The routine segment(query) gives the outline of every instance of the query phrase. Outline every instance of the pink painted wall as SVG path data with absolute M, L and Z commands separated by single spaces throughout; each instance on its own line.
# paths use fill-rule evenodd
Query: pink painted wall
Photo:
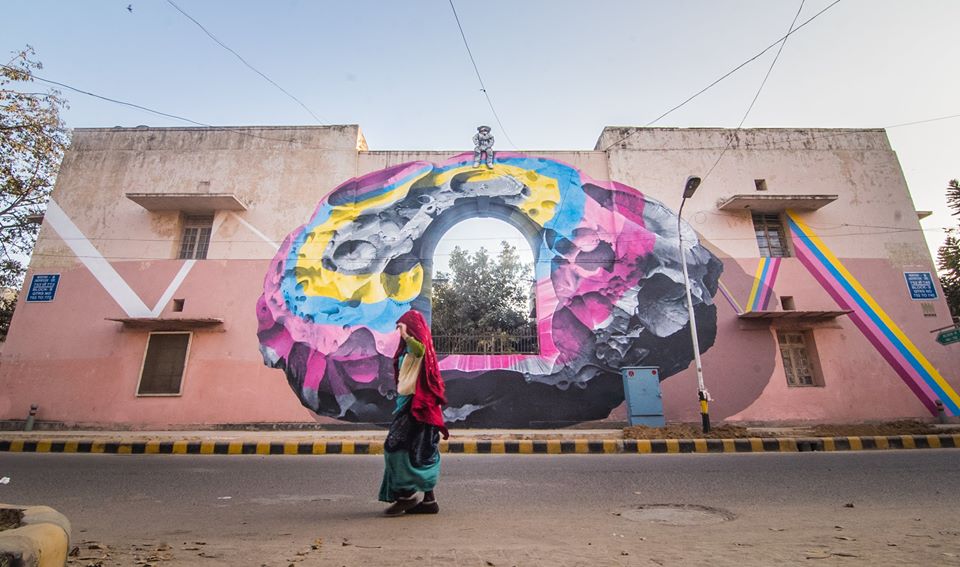
M 24 419 L 31 403 L 40 404 L 39 420 L 141 428 L 265 422 L 335 422 L 304 410 L 279 370 L 265 368 L 258 350 L 254 304 L 263 290 L 263 276 L 281 238 L 309 218 L 321 197 L 348 178 L 415 158 L 433 161 L 458 152 L 367 152 L 357 127 L 266 129 L 271 138 L 301 140 L 294 144 L 195 129 L 78 130 L 52 197 L 93 248 L 149 310 L 159 301 L 185 263 L 173 259 L 180 228 L 179 212 L 148 212 L 123 196 L 130 192 L 196 193 L 202 181 L 209 192 L 235 194 L 249 206 L 245 212 L 218 212 L 209 259 L 196 262 L 170 296 L 187 300 L 183 314 L 173 314 L 168 301 L 160 316 L 223 318 L 223 328 L 195 331 L 180 396 L 137 397 L 136 389 L 148 335 L 105 319 L 129 316 L 115 297 L 93 274 L 97 269 L 54 228 L 48 213 L 28 273 L 61 273 L 58 295 L 52 303 L 25 303 L 22 294 L 9 336 L 0 353 L 0 419 Z M 746 304 L 759 258 L 748 213 L 718 212 L 716 202 L 733 194 L 752 193 L 754 178 L 766 178 L 772 194 L 838 194 L 840 199 L 818 211 L 803 214 L 806 222 L 817 227 L 840 259 L 955 390 L 960 386 L 960 349 L 937 344 L 929 330 L 950 324 L 944 300 L 933 301 L 936 317 L 924 316 L 919 303 L 908 298 L 903 271 L 934 271 L 902 174 L 882 131 L 859 131 L 828 143 L 799 139 L 816 131 L 743 131 L 741 140 L 787 140 L 775 150 L 735 146 L 683 212 L 707 247 L 725 262 L 722 281 L 741 305 Z M 847 317 L 812 326 L 824 377 L 824 387 L 788 388 L 773 328 L 740 321 L 734 308 L 717 293 L 717 343 L 703 355 L 705 382 L 715 400 L 710 407 L 715 418 L 739 421 L 857 421 L 929 416 L 928 412 Z M 708 169 L 723 131 L 645 130 L 610 152 L 543 152 L 581 167 L 593 177 L 624 182 L 676 208 L 680 185 L 687 174 Z M 835 310 L 837 305 L 796 258 L 786 258 L 773 288 L 776 297 L 792 296 L 800 310 Z M 696 378 L 691 367 L 661 384 L 668 421 L 697 421 Z M 892 227 L 879 233 L 859 226 Z M 608 419 L 624 418 L 621 406 Z M 618 134 L 605 132 L 598 145 Z

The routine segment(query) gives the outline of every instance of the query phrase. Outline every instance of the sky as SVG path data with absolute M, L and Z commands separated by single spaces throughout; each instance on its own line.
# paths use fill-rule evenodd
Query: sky
M 371 150 L 471 150 L 476 124 L 491 124 L 500 150 L 591 150 L 604 125 L 645 125 L 783 37 L 799 10 L 798 25 L 829 6 L 825 12 L 790 36 L 743 127 L 887 128 L 917 209 L 935 212 L 921 223 L 932 251 L 943 241 L 943 228 L 959 224 L 946 207 L 944 194 L 948 180 L 960 177 L 960 41 L 955 27 L 960 18 L 960 2 L 953 0 L 840 0 L 761 0 L 589 1 L 557 0 L 452 0 L 471 51 L 465 46 L 449 0 L 374 1 L 276 0 L 4 0 L 5 25 L 0 49 L 9 54 L 31 44 L 44 68 L 36 75 L 84 90 L 213 126 L 359 124 Z M 778 51 L 775 47 L 654 125 L 665 127 L 737 127 Z M 190 124 L 60 88 L 71 107 L 63 113 L 69 127 L 185 126 Z M 452 245 L 495 249 L 501 236 L 525 249 L 521 235 L 505 223 L 482 225 L 474 221 L 453 227 L 437 250 L 437 266 Z M 184 11 L 257 71 L 212 40 Z M 496 112 L 495 117 L 479 84 L 481 80 Z M 921 124 L 898 125 L 950 116 Z

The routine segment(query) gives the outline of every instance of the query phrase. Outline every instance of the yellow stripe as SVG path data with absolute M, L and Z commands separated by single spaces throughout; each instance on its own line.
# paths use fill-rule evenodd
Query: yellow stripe
M 200 445 L 200 454 L 209 455 L 214 454 L 215 448 L 215 442 L 209 441 L 203 441 Z
M 36 452 L 50 452 L 51 448 L 52 442 L 48 440 L 37 441 L 37 447 Z
M 491 443 L 491 453 L 498 454 L 502 454 L 506 452 L 505 447 L 505 442 L 502 440 L 492 440 Z
M 258 442 L 256 446 L 256 454 L 263 455 L 269 455 L 270 449 L 270 442 Z
M 708 452 L 708 448 L 707 443 L 705 439 L 695 439 L 694 442 L 695 452 L 700 453 L 704 453 Z
M 91 453 L 104 453 L 105 449 L 105 444 L 102 442 L 93 442 L 91 448 Z
M 187 442 L 182 440 L 180 441 L 175 441 L 173 444 L 173 448 L 172 450 L 173 454 L 187 454 Z
M 719 287 L 723 289 L 727 298 L 732 301 L 737 310 L 738 313 L 743 313 L 744 311 L 743 309 L 730 292 L 728 288 L 724 285 L 722 281 L 718 280 Z
M 559 454 L 561 451 L 561 444 L 560 440 L 547 440 L 547 454 Z
M 294 455 L 298 454 L 299 443 L 295 442 L 288 442 L 290 441 L 284 443 L 283 450 L 283 454 L 288 455 Z
M 665 441 L 667 453 L 679 453 L 679 441 L 676 439 L 667 439 Z
M 723 448 L 724 452 L 736 452 L 735 444 L 733 439 L 722 439 Z
M 10 452 L 22 452 L 23 450 L 24 442 L 22 441 L 12 441 L 10 447 Z
M 355 442 L 353 441 L 342 441 L 342 454 L 356 454 Z
M 787 211 L 788 215 L 803 231 L 815 246 L 833 266 L 862 297 L 889 329 L 903 344 L 906 348 L 954 403 L 960 406 L 960 397 L 910 340 L 880 307 L 872 297 L 862 286 L 859 282 L 840 262 L 830 250 L 810 228 L 799 220 L 793 211 Z
M 835 451 L 836 447 L 833 438 L 822 438 L 824 451 Z
M 911 436 L 907 435 L 903 435 L 899 437 L 901 437 L 904 448 L 909 449 L 915 449 L 916 447 L 914 440 Z
M 533 444 L 531 440 L 519 440 L 519 454 L 531 454 L 533 451 Z
M 368 445 L 368 454 L 383 454 L 383 442 L 369 442 Z
M 242 454 L 243 442 L 238 441 L 234 441 L 228 443 L 227 453 L 231 455 Z
M 926 436 L 928 443 L 929 447 L 934 448 L 941 448 L 940 438 L 936 435 L 928 435 Z
M 581 454 L 588 453 L 589 449 L 588 442 L 586 439 L 574 439 L 575 453 Z
M 648 454 L 652 452 L 651 440 L 642 439 L 637 441 L 637 453 Z
M 952 437 L 953 437 L 954 445 L 955 448 L 960 448 L 960 434 L 953 434 Z
M 64 452 L 74 453 L 78 452 L 79 446 L 79 441 L 70 441 L 65 444 Z
M 614 454 L 619 452 L 617 448 L 619 443 L 615 440 L 603 440 L 603 447 L 604 453 L 609 454 Z
M 889 449 L 889 443 L 887 438 L 883 436 L 875 436 L 874 439 L 877 449 Z
M 764 452 L 764 449 L 762 439 L 758 438 L 750 438 L 749 441 L 753 452 Z
M 755 275 L 750 294 L 747 301 L 748 310 L 753 311 L 753 306 L 760 288 L 762 274 L 768 259 L 764 257 L 761 257 Z
M 851 450 L 862 450 L 863 448 L 861 438 L 854 436 L 847 437 L 849 445 Z
M 796 440 L 792 438 L 779 438 L 778 441 L 780 451 L 785 452 L 797 452 L 798 450 Z
M 117 454 L 132 454 L 132 445 L 128 443 L 123 443 L 117 446 Z
M 467 440 L 463 442 L 463 452 L 466 454 L 477 454 L 477 442 L 474 440 Z

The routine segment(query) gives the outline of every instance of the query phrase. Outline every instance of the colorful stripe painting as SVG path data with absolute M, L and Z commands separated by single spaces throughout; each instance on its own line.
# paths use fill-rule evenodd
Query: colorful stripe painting
M 753 286 L 747 302 L 748 311 L 758 311 L 767 309 L 768 305 L 780 266 L 781 258 L 777 257 L 774 258 L 764 257 L 760 260 L 755 277 Z
M 793 212 L 788 211 L 787 216 L 793 244 L 797 257 L 841 307 L 852 311 L 849 316 L 853 322 L 932 414 L 936 415 L 936 400 L 941 400 L 947 412 L 956 415 L 960 415 L 960 397 L 896 324 L 883 310 L 861 284 L 844 266 L 810 227 L 801 222 Z

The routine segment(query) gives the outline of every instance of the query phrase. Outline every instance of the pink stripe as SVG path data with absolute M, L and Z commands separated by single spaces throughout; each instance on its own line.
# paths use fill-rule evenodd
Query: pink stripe
M 862 310 L 841 286 L 835 284 L 832 275 L 819 265 L 815 257 L 800 239 L 795 238 L 794 243 L 797 256 L 808 270 L 841 308 L 851 310 L 850 318 L 863 334 L 931 413 L 937 413 L 934 401 L 937 397 L 925 382 L 919 377 L 906 360 L 873 322 L 864 314 Z
M 760 284 L 764 287 L 762 287 L 762 296 L 759 303 L 761 310 L 767 309 L 769 301 L 771 297 L 773 288 L 777 277 L 781 261 L 781 258 L 771 258 L 769 261 L 771 264 L 769 268 L 766 280 Z

